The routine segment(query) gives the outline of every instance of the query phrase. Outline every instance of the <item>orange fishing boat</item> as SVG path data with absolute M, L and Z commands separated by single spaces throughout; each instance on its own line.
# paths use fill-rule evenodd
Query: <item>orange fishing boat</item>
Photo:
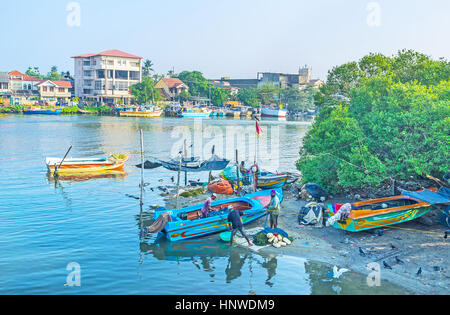
M 347 218 L 341 218 L 340 215 L 335 218 L 333 225 L 336 228 L 352 232 L 355 232 L 387 226 L 409 221 L 419 217 L 427 213 L 430 209 L 431 204 L 415 198 L 405 195 L 400 195 L 391 197 L 376 199 L 353 203 L 351 205 L 351 210 Z M 332 217 L 336 216 L 343 205 L 339 204 L 327 204 L 328 212 Z
M 66 159 L 61 163 L 62 159 L 58 158 L 47 158 L 46 161 L 47 166 L 50 173 L 54 173 L 56 165 L 59 174 L 86 173 L 90 173 L 110 171 L 115 171 L 122 170 L 124 165 L 128 159 L 127 155 L 115 156 L 114 155 L 108 158 L 88 159 L 84 158 Z

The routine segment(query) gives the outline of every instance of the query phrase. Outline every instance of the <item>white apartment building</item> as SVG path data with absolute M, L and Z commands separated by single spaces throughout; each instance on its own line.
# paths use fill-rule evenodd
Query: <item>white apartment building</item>
M 95 54 L 86 54 L 73 57 L 74 61 L 75 96 L 81 101 L 93 102 L 99 104 L 112 104 L 116 105 L 129 104 L 132 97 L 130 93 L 130 86 L 142 82 L 142 66 L 141 68 L 142 57 L 133 55 L 117 50 L 111 50 Z

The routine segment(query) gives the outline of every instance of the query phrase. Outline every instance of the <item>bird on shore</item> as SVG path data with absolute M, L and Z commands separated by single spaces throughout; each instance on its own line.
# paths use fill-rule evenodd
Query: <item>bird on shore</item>
M 386 269 L 391 269 L 392 271 L 392 267 L 385 261 L 383 261 L 383 264 Z
M 359 252 L 361 256 L 365 257 L 366 255 L 366 254 L 360 246 L 359 248 Z
M 450 229 L 446 231 L 445 231 L 444 235 L 444 239 L 447 239 L 448 237 L 449 232 L 450 234 Z
M 172 176 L 171 178 L 172 184 L 175 180 L 174 179 L 174 176 Z
M 395 256 L 396 262 L 399 264 L 404 264 L 404 260 L 403 262 L 402 260 L 397 257 L 399 256 Z
M 391 243 L 390 246 L 392 250 L 393 248 L 393 250 L 397 248 L 396 246 Z
M 337 265 L 336 267 L 335 265 L 333 268 L 333 278 L 338 279 L 342 276 L 343 273 L 350 271 L 349 269 L 344 268 L 338 269 Z
M 422 273 L 422 267 L 420 267 L 416 274 L 418 276 L 420 276 Z

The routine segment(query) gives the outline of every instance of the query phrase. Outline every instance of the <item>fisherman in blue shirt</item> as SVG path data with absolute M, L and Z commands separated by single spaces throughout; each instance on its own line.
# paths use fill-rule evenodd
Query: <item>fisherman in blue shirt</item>
M 231 222 L 231 228 L 230 226 L 231 234 L 230 243 L 230 247 L 232 247 L 234 235 L 239 231 L 243 237 L 247 240 L 249 247 L 254 245 L 250 242 L 250 241 L 248 237 L 245 233 L 243 227 L 243 223 L 241 218 L 241 214 L 239 210 L 235 210 L 231 205 L 230 208 L 230 212 L 228 216 L 228 222 Z

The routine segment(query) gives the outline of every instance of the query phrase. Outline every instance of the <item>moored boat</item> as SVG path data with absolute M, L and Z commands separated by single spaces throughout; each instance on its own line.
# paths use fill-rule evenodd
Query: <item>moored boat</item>
M 89 173 L 111 171 L 115 171 L 122 170 L 124 165 L 129 158 L 125 155 L 121 155 L 116 158 L 114 155 L 108 158 L 82 158 L 66 159 L 61 163 L 62 159 L 58 158 L 46 158 L 46 164 L 49 172 L 54 173 L 56 165 L 59 174 L 85 173 Z
M 28 115 L 36 114 L 47 115 L 60 115 L 62 112 L 62 108 L 46 109 L 45 109 L 38 107 L 32 107 L 31 109 L 27 110 L 23 110 L 23 114 Z
M 287 110 L 286 109 L 261 107 L 261 116 L 264 117 L 271 117 L 286 118 L 287 114 Z
M 206 118 L 210 117 L 211 113 L 211 110 L 209 110 L 201 108 L 183 108 L 182 112 L 180 113 L 180 117 L 187 118 Z
M 263 189 L 268 189 L 281 188 L 286 184 L 288 180 L 290 175 L 286 173 L 279 174 L 267 173 L 259 173 L 261 174 L 257 174 L 257 187 Z
M 427 213 L 430 209 L 431 204 L 406 195 L 400 195 L 391 197 L 375 199 L 351 204 L 352 208 L 350 213 L 347 218 L 337 220 L 333 223 L 333 227 L 347 231 L 355 232 L 397 224 L 409 221 L 418 218 Z M 327 206 L 330 216 L 335 216 L 343 205 L 337 204 L 328 204 Z
M 261 191 L 259 192 L 241 197 L 217 201 L 214 201 L 211 205 L 215 212 L 210 212 L 209 218 L 202 218 L 201 210 L 204 204 L 196 205 L 180 209 L 170 210 L 155 211 L 154 217 L 155 221 L 161 214 L 166 213 L 170 215 L 172 222 L 168 222 L 162 231 L 168 240 L 173 241 L 184 240 L 221 232 L 228 230 L 228 223 L 227 219 L 230 211 L 229 208 L 231 206 L 235 209 L 243 211 L 242 220 L 244 225 L 254 221 L 264 216 L 268 212 L 264 208 L 270 203 L 270 191 Z M 281 189 L 276 191 L 281 201 L 283 197 Z
M 155 106 L 151 106 L 145 105 L 147 106 L 140 106 L 136 108 L 128 108 L 120 109 L 118 114 L 122 117 L 145 117 L 149 118 L 154 117 L 160 117 L 162 114 L 164 112 Z

